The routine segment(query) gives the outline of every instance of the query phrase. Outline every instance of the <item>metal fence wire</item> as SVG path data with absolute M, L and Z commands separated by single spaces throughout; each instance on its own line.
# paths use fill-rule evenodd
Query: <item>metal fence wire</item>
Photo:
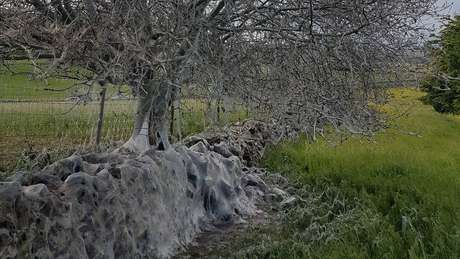
M 83 148 L 95 145 L 96 136 L 100 107 L 100 100 L 95 100 L 85 103 L 79 103 L 74 100 L 53 97 L 48 99 L 42 97 L 37 100 L 31 100 L 30 96 L 17 96 L 13 98 L 1 95 L 0 88 L 0 171 L 11 170 L 15 159 L 26 150 L 41 150 L 45 148 L 50 149 L 76 146 Z M 242 105 L 235 102 L 223 102 L 224 107 L 217 108 L 215 103 L 195 98 L 182 97 L 180 101 L 176 101 L 173 107 L 174 111 L 174 120 L 170 125 L 172 133 L 172 142 L 189 135 L 198 132 L 211 125 L 217 124 L 221 125 L 243 119 L 248 112 L 242 109 Z M 131 135 L 136 104 L 136 100 L 132 98 L 115 98 L 107 96 L 104 106 L 104 119 L 101 134 L 101 143 L 106 143 L 118 141 L 126 141 Z

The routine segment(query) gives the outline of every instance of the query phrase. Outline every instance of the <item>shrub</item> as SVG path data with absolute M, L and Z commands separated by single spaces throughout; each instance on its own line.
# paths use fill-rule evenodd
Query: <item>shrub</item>
M 422 86 L 424 90 L 428 93 L 423 99 L 424 102 L 433 106 L 435 110 L 441 113 L 447 113 L 460 114 L 460 16 L 457 16 L 450 20 L 447 26 L 443 29 L 439 38 L 432 41 L 429 45 L 433 59 L 432 70 L 425 81 Z

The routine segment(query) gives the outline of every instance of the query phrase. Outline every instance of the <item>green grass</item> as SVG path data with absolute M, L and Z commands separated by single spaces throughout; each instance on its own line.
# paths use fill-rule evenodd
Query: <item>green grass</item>
M 18 156 L 25 150 L 41 151 L 44 147 L 50 150 L 55 149 L 61 149 L 66 146 L 70 147 L 78 145 L 88 146 L 94 142 L 94 134 L 97 121 L 98 109 L 98 103 L 75 106 L 71 103 L 62 103 L 58 102 L 50 103 L 44 102 L 24 103 L 0 103 L 0 171 L 10 171 L 14 169 Z M 122 140 L 129 137 L 135 106 L 132 101 L 118 101 L 107 103 L 104 123 L 103 134 L 102 134 L 104 142 L 111 140 Z
M 51 77 L 46 79 L 38 79 L 34 73 L 32 73 L 34 69 L 33 65 L 28 61 L 14 61 L 5 66 L 0 66 L 0 101 L 4 100 L 25 101 L 32 101 L 36 102 L 43 101 L 63 101 L 67 98 L 77 94 L 86 93 L 87 87 L 79 84 L 79 81 L 71 79 L 55 78 Z M 107 96 L 112 96 L 118 92 L 119 90 L 125 93 L 131 93 L 126 85 L 119 88 L 114 86 L 109 86 Z M 94 87 L 92 90 L 92 96 L 95 97 L 100 88 Z M 46 60 L 40 60 L 39 64 L 45 64 Z
M 23 100 L 21 101 L 30 100 L 36 101 L 43 100 L 62 100 L 69 96 L 72 90 L 64 90 L 75 84 L 74 80 L 55 79 L 43 80 L 33 79 L 33 76 L 30 71 L 33 71 L 33 67 L 29 62 L 23 61 L 16 61 L 12 64 L 9 64 L 9 70 L 5 66 L 0 67 L 0 99 L 7 100 Z M 46 89 L 50 89 L 61 90 L 59 91 L 51 91 Z
M 423 94 L 414 90 L 393 90 L 391 103 L 381 108 L 390 116 L 390 126 L 372 138 L 352 137 L 339 144 L 333 139 L 341 139 L 337 136 L 331 135 L 329 139 L 311 143 L 305 138 L 284 142 L 268 150 L 262 163 L 273 172 L 280 172 L 288 177 L 307 193 L 304 197 L 317 197 L 314 201 L 286 212 L 286 222 L 280 231 L 259 233 L 255 239 L 244 243 L 254 246 L 247 246 L 239 256 L 249 258 L 450 258 L 460 258 L 460 117 L 435 113 L 431 107 L 421 104 L 419 99 Z
M 72 103 L 60 102 L 20 102 L 16 103 L 0 103 L 0 171 L 12 171 L 16 166 L 17 157 L 25 150 L 41 151 L 44 147 L 49 150 L 71 148 L 78 146 L 91 146 L 94 142 L 99 109 L 99 104 L 95 102 L 76 106 Z M 106 103 L 104 123 L 101 142 L 126 141 L 131 135 L 136 104 L 134 99 L 130 101 L 110 101 Z M 181 109 L 181 133 L 182 137 L 201 132 L 204 128 L 209 126 L 209 122 L 205 115 L 205 104 L 198 100 L 184 100 Z M 229 112 L 226 119 L 220 122 L 234 122 L 246 118 L 245 112 L 239 107 Z M 173 140 L 179 140 L 177 114 L 174 126 L 175 130 Z

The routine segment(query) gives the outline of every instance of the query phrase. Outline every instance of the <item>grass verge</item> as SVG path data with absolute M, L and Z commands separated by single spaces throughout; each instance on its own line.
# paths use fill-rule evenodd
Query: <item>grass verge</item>
M 390 126 L 371 139 L 361 137 L 350 137 L 338 145 L 333 137 L 312 144 L 305 138 L 284 142 L 268 150 L 263 161 L 263 165 L 290 178 L 303 192 L 299 195 L 306 201 L 285 212 L 285 221 L 279 230 L 257 230 L 241 244 L 237 258 L 441 258 L 460 258 L 460 117 L 435 113 L 431 107 L 421 104 L 419 98 L 424 94 L 407 88 L 391 91 L 392 97 L 391 102 L 382 108 L 390 117 Z

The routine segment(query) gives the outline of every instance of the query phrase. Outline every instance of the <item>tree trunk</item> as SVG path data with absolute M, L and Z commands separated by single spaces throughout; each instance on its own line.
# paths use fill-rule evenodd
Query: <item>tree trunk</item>
M 155 87 L 152 81 L 148 81 L 143 87 L 140 91 L 139 95 L 138 100 L 137 110 L 135 116 L 134 127 L 132 135 L 130 138 L 122 147 L 132 152 L 143 152 L 150 149 L 150 144 L 148 136 L 149 122 L 149 114 L 152 109 L 152 105 Z
M 151 126 L 150 131 L 156 135 L 156 143 L 151 143 L 161 150 L 165 150 L 170 148 L 169 136 L 168 125 L 168 112 L 170 105 L 171 101 L 173 97 L 172 87 L 162 82 L 156 85 L 155 90 L 155 94 L 153 100 L 152 112 L 151 116 L 152 122 Z
M 135 123 L 133 133 L 131 137 L 122 147 L 132 152 L 145 152 L 153 146 L 158 149 L 165 150 L 170 148 L 168 125 L 168 114 L 170 103 L 173 98 L 174 94 L 172 87 L 163 82 L 152 80 L 144 85 L 139 97 L 137 111 L 135 115 Z M 150 135 L 152 138 L 148 139 Z

